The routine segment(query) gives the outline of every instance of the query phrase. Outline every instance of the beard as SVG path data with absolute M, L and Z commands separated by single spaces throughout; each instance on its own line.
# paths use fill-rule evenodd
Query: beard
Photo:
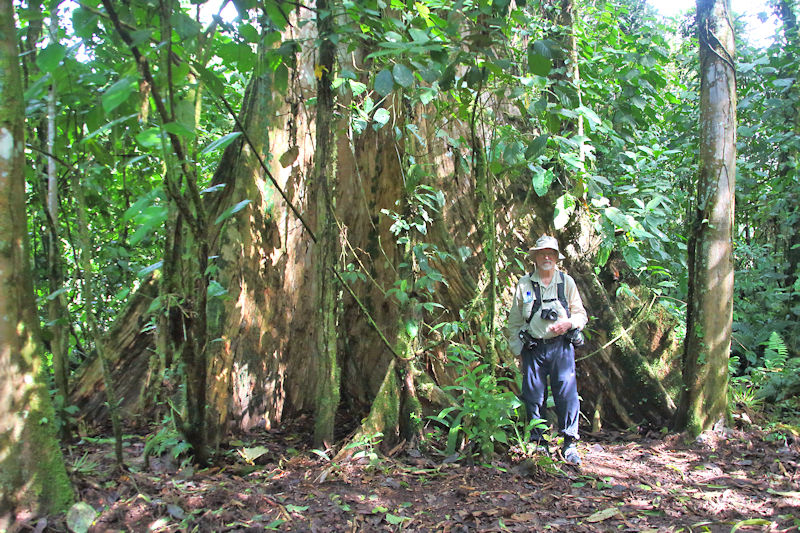
M 555 265 L 555 263 L 551 261 L 546 261 L 539 265 L 539 266 L 542 270 L 546 271 L 550 271 L 554 269 Z

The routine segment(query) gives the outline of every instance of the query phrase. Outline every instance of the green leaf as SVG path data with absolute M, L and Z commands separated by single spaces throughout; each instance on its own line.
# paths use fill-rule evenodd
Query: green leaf
M 220 149 L 224 149 L 226 147 L 242 134 L 241 130 L 240 131 L 232 132 L 210 143 L 204 148 L 203 148 L 199 154 L 204 155 Z
M 581 106 L 577 108 L 578 113 L 585 117 L 589 123 L 590 129 L 594 129 L 598 125 L 602 123 L 602 121 L 598 115 L 592 110 L 584 106 Z
M 142 30 L 135 31 L 130 34 L 131 40 L 131 46 L 137 46 L 151 37 L 153 30 L 151 29 L 144 29 Z
M 620 514 L 619 508 L 615 507 L 610 507 L 603 510 L 598 511 L 591 515 L 586 518 L 586 521 L 592 523 L 603 521 L 607 519 L 611 518 Z
M 742 527 L 749 526 L 769 526 L 774 525 L 772 521 L 764 519 L 746 519 L 735 524 L 729 533 L 734 533 Z
M 228 291 L 219 283 L 215 280 L 212 280 L 209 284 L 207 292 L 209 298 L 217 297 L 222 295 L 227 294 Z
M 44 72 L 52 73 L 64 58 L 66 54 L 66 47 L 65 47 L 59 43 L 51 43 L 37 54 L 35 64 Z
M 507 164 L 512 165 L 516 164 L 519 161 L 522 150 L 522 144 L 518 141 L 513 141 L 508 144 L 505 149 L 503 153 L 503 159 Z
M 160 146 L 161 142 L 161 130 L 155 127 L 151 127 L 142 131 L 135 136 L 136 141 L 144 148 L 151 148 Z
M 256 446 L 258 447 L 249 448 L 245 447 L 237 450 L 242 459 L 249 464 L 253 464 L 254 461 L 265 454 L 269 453 L 269 449 L 263 446 Z
M 70 530 L 75 533 L 86 533 L 97 515 L 97 513 L 93 507 L 84 502 L 77 502 L 68 510 L 66 522 Z
M 181 39 L 182 40 L 186 40 L 199 34 L 202 30 L 202 25 L 190 17 L 185 13 L 181 11 L 175 11 L 172 15 L 170 20 L 174 29 Z
M 134 91 L 136 87 L 136 78 L 132 76 L 125 76 L 109 87 L 104 93 L 101 99 L 103 109 L 107 114 L 126 101 Z
M 402 64 L 398 63 L 394 65 L 392 72 L 395 81 L 400 85 L 405 88 L 410 87 L 414 83 L 414 79 L 413 72 L 409 68 Z
M 374 129 L 377 130 L 384 126 L 391 118 L 389 111 L 384 108 L 379 108 L 375 113 L 374 118 L 375 124 Z
M 238 26 L 238 31 L 241 36 L 248 42 L 253 43 L 258 43 L 259 39 L 259 32 L 250 24 L 242 24 Z
M 554 173 L 549 169 L 545 170 L 538 166 L 532 168 L 533 171 L 532 184 L 534 188 L 534 192 L 540 197 L 544 196 L 547 192 L 554 179 Z
M 571 214 L 575 211 L 576 202 L 575 197 L 567 193 L 558 198 L 556 202 L 554 217 L 554 228 L 557 230 L 564 228 L 569 221 Z
M 549 134 L 544 134 L 539 136 L 530 142 L 525 152 L 525 158 L 530 160 L 534 159 L 540 155 L 547 145 Z
M 164 130 L 168 132 L 182 137 L 189 138 L 194 138 L 194 131 L 193 131 L 183 124 L 178 122 L 171 122 L 164 125 Z
M 276 69 L 273 78 L 273 89 L 277 92 L 282 94 L 286 92 L 288 85 L 289 72 L 288 67 L 284 64 L 280 64 Z
M 394 87 L 394 79 L 391 72 L 387 69 L 383 69 L 376 75 L 374 85 L 375 91 L 379 93 L 382 96 L 386 96 L 391 93 Z
M 288 22 L 285 12 L 285 8 L 281 9 L 279 2 L 269 1 L 263 4 L 268 17 L 278 31 L 282 31 L 286 26 Z
M 622 254 L 624 259 L 629 266 L 634 269 L 640 269 L 646 265 L 646 261 L 639 251 L 635 246 L 627 246 L 622 249 Z
M 408 517 L 399 516 L 388 513 L 384 516 L 387 522 L 392 525 L 397 525 L 409 520 L 412 520 Z
M 215 224 L 218 224 L 223 221 L 229 218 L 234 214 L 241 210 L 252 201 L 248 199 L 239 202 L 235 205 L 226 209 L 223 213 L 219 215 L 215 221 Z
M 72 24 L 75 34 L 79 37 L 86 39 L 90 37 L 97 27 L 98 16 L 93 13 L 89 10 L 78 6 L 73 12 L 72 17 Z
M 540 40 L 530 44 L 528 48 L 528 65 L 529 71 L 533 74 L 544 77 L 548 75 L 552 68 L 551 53 L 549 47 L 544 43 L 546 42 Z
M 192 63 L 194 70 L 199 74 L 200 78 L 211 90 L 216 95 L 223 95 L 225 92 L 225 87 L 223 83 L 215 73 L 207 68 L 202 64 L 197 62 Z
M 81 140 L 81 143 L 86 143 L 94 137 L 108 130 L 121 123 L 129 120 L 139 115 L 135 113 L 130 115 L 129 115 L 118 118 L 106 124 L 94 131 Z
M 626 230 L 630 229 L 630 224 L 626 215 L 616 207 L 611 206 L 604 210 L 604 215 L 617 227 Z

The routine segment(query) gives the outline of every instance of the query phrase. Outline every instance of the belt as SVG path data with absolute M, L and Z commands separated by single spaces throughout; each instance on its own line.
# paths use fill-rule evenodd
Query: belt
M 547 344 L 551 344 L 557 342 L 563 342 L 564 340 L 563 335 L 561 335 L 554 337 L 550 338 L 536 339 L 538 343 Z

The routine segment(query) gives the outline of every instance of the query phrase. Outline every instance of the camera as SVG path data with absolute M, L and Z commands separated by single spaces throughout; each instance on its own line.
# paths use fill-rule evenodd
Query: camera
M 564 335 L 567 341 L 571 343 L 573 346 L 578 347 L 585 345 L 585 339 L 581 329 L 576 329 L 570 330 Z
M 523 347 L 529 350 L 535 349 L 540 342 L 526 331 L 523 330 L 519 332 L 519 337 L 522 343 Z
M 558 318 L 558 312 L 554 309 L 542 309 L 541 314 L 541 319 L 549 321 L 556 321 Z

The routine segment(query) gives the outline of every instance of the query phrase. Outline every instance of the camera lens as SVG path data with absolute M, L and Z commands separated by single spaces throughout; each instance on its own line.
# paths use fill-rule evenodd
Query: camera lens
M 574 329 L 567 332 L 567 338 L 572 345 L 577 347 L 584 346 L 585 342 L 584 336 L 581 330 Z
M 558 314 L 556 310 L 554 309 L 543 309 L 541 313 L 541 317 L 543 320 L 554 321 L 558 319 Z

